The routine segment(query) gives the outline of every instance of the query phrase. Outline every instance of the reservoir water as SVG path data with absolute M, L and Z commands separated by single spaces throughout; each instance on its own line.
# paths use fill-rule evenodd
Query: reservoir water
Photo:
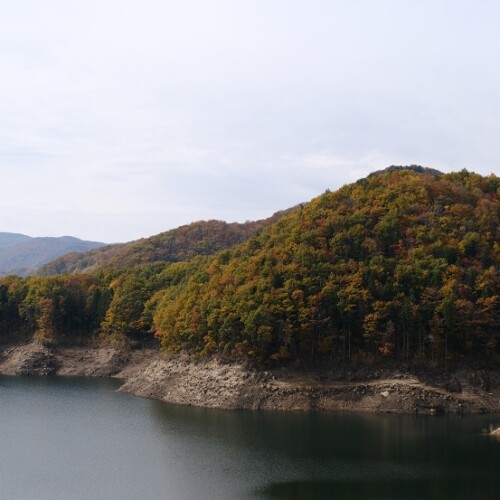
M 292 499 L 296 500 L 339 499 L 385 500 L 416 499 L 499 499 L 500 483 L 500 441 L 481 435 L 482 429 L 500 421 L 500 416 L 454 417 L 437 417 L 319 413 L 274 413 L 209 410 L 171 405 L 115 392 L 118 383 L 113 380 L 73 378 L 0 378 L 0 500 L 115 500 Z

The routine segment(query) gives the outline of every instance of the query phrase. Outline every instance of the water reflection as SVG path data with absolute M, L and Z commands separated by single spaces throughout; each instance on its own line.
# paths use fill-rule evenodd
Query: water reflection
M 438 480 L 403 480 L 396 478 L 392 480 L 368 481 L 300 481 L 271 484 L 255 492 L 261 498 L 280 500 L 386 500 L 396 499 L 400 500 L 477 499 L 493 499 L 498 497 L 498 483 L 491 481 L 484 482 L 484 478 L 464 478 L 452 477 L 448 481 Z
M 167 434 L 173 429 L 187 436 L 195 436 L 201 447 L 210 448 L 216 442 L 232 457 L 225 464 L 225 472 L 237 476 L 236 463 L 246 463 L 247 470 L 252 476 L 267 480 L 264 487 L 256 487 L 252 494 L 258 497 L 284 499 L 350 498 L 371 499 L 395 498 L 399 499 L 488 498 L 500 485 L 497 475 L 497 469 L 500 462 L 500 447 L 492 440 L 481 436 L 481 429 L 492 417 L 434 417 L 354 414 L 233 412 L 186 408 L 182 406 L 155 404 L 153 410 L 158 426 Z
M 384 460 L 410 463 L 445 464 L 458 458 L 461 464 L 477 465 L 477 458 L 472 451 L 480 448 L 485 454 L 492 448 L 491 440 L 479 439 L 482 429 L 491 418 L 487 416 L 469 418 L 465 417 L 437 417 L 320 413 L 290 413 L 211 410 L 152 402 L 152 412 L 160 429 L 167 433 L 174 429 L 180 432 L 196 436 L 201 440 L 224 442 L 232 446 L 255 450 L 264 449 L 268 452 L 282 452 L 294 459 L 313 457 L 320 460 L 338 459 L 362 461 Z
M 47 378 L 0 378 L 0 419 L 4 454 L 0 453 L 0 498 L 50 500 L 170 499 L 174 500 L 327 499 L 436 499 L 495 498 L 500 486 L 497 470 L 500 463 L 500 443 L 491 437 L 481 435 L 481 430 L 498 421 L 498 417 L 481 416 L 468 418 L 393 416 L 326 413 L 293 413 L 210 410 L 166 404 L 115 392 L 117 381 L 103 379 Z

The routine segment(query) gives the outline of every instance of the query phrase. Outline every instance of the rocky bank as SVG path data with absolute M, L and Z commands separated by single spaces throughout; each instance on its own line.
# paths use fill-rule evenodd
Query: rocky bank
M 0 375 L 46 375 L 116 377 L 124 380 L 120 390 L 140 396 L 158 399 L 167 402 L 222 409 L 283 410 L 346 410 L 350 411 L 435 414 L 444 413 L 473 413 L 500 412 L 500 372 L 494 371 L 464 369 L 443 375 L 426 375 L 390 370 L 381 370 L 340 376 L 332 372 L 310 373 L 280 369 L 269 371 L 257 370 L 243 363 L 227 363 L 215 358 L 196 362 L 184 355 L 167 355 L 151 348 L 133 351 L 110 348 L 49 348 L 37 343 L 3 348 L 0 359 Z

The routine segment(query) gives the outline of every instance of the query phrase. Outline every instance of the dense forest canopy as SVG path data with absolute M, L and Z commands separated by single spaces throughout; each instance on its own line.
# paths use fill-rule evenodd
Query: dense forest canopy
M 308 204 L 281 216 L 274 223 L 255 231 L 242 243 L 212 255 L 194 251 L 179 255 L 176 262 L 141 262 L 140 256 L 123 266 L 109 264 L 93 274 L 26 278 L 9 277 L 0 281 L 0 328 L 5 341 L 22 336 L 57 343 L 116 338 L 138 343 L 154 336 L 169 350 L 186 350 L 200 356 L 216 353 L 268 363 L 299 362 L 305 363 L 370 362 L 381 359 L 442 363 L 469 358 L 497 361 L 500 350 L 500 178 L 493 175 L 486 177 L 465 171 L 447 174 L 411 168 L 392 168 L 316 198 Z

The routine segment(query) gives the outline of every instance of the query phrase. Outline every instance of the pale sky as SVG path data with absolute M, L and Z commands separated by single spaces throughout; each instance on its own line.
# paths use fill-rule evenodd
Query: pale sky
M 126 241 L 155 234 L 199 219 L 252 220 L 264 217 L 393 164 L 418 164 L 446 171 L 467 168 L 482 174 L 500 173 L 500 2 L 447 0 L 226 0 L 20 0 L 3 2 L 0 23 L 0 230 L 39 236 L 69 235 L 108 242 Z

